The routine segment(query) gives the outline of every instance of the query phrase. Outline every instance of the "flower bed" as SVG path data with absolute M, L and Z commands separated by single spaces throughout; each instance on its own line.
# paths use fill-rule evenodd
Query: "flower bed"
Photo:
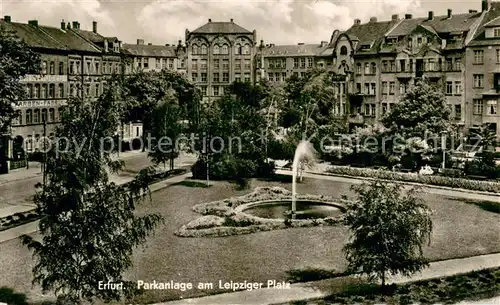
M 461 188 L 471 190 L 496 193 L 500 193 L 500 182 L 482 181 L 460 178 L 456 178 L 430 175 L 421 175 L 414 173 L 404 173 L 381 170 L 361 168 L 356 168 L 341 166 L 331 166 L 327 169 L 327 173 L 341 175 L 370 178 L 418 183 L 456 188 Z
M 0 231 L 2 231 L 18 226 L 34 221 L 39 219 L 41 217 L 36 213 L 35 209 L 30 211 L 22 212 L 23 213 L 18 213 L 1 218 L 0 219 Z
M 249 203 L 271 201 L 290 200 L 292 194 L 289 190 L 279 187 L 258 187 L 252 192 L 244 196 L 231 198 L 213 202 L 198 204 L 193 207 L 193 211 L 205 215 L 181 227 L 175 234 L 181 237 L 221 237 L 235 235 L 248 234 L 261 231 L 267 231 L 279 229 L 320 226 L 335 226 L 341 223 L 343 217 L 328 217 L 320 219 L 270 219 L 262 218 L 247 214 L 237 208 L 242 205 Z M 317 195 L 297 195 L 297 200 L 320 201 L 327 202 L 335 200 L 329 197 Z

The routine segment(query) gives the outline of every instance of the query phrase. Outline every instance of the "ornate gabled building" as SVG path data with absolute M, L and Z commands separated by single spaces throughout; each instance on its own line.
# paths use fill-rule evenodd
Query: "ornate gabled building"
M 256 31 L 251 32 L 236 24 L 232 19 L 228 22 L 213 22 L 210 18 L 207 23 L 193 31 L 186 30 L 185 34 L 185 38 L 187 50 L 187 69 L 191 80 L 200 87 L 205 101 L 209 101 L 224 94 L 224 89 L 234 81 L 245 81 L 252 82 L 254 78 L 253 59 L 255 55 L 256 35 Z

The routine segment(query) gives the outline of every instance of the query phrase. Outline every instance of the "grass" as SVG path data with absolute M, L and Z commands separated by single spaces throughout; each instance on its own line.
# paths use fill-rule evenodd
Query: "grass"
M 500 202 L 483 201 L 479 201 L 473 202 L 475 201 L 470 201 L 467 203 L 473 204 L 477 206 L 486 211 L 492 212 L 495 213 L 500 214 Z
M 330 270 L 318 268 L 306 268 L 304 269 L 294 269 L 287 271 L 288 276 L 287 280 L 292 283 L 303 282 L 315 281 L 332 278 L 343 276 L 347 274 L 344 272 L 338 272 L 334 270 Z
M 207 185 L 206 182 L 202 182 L 193 180 L 184 180 L 173 185 L 182 186 L 193 188 L 207 188 L 211 186 L 212 185 Z

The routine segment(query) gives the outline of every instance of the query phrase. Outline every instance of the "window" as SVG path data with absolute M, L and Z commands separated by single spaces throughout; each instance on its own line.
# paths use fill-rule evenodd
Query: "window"
M 80 61 L 76 61 L 76 73 L 78 74 L 82 73 L 81 72 L 80 63 L 81 65 Z
M 369 63 L 365 63 L 364 70 L 364 74 L 366 75 L 370 74 L 370 65 Z
M 229 60 L 227 59 L 223 59 L 223 63 L 222 61 L 223 65 L 222 66 L 223 70 L 229 70 Z
M 376 74 L 376 65 L 375 63 L 371 63 L 370 72 L 372 74 Z
M 55 84 L 50 84 L 49 87 L 48 94 L 48 98 L 54 98 L 55 96 Z
M 343 55 L 347 55 L 348 51 L 347 47 L 346 46 L 342 46 L 340 50 L 340 54 Z
M 235 70 L 241 70 L 241 59 L 235 59 Z M 269 63 L 269 67 L 272 68 L 274 67 L 271 67 L 271 64 L 273 64 L 273 61 L 270 61 Z
M 448 95 L 452 95 L 453 93 L 453 82 L 446 82 L 446 94 Z
M 47 84 L 42 84 L 41 89 L 41 91 L 40 98 L 46 98 L 47 96 Z
M 494 37 L 500 37 L 500 28 L 495 28 L 494 31 Z
M 371 83 L 370 94 L 371 95 L 376 95 L 376 83 Z
M 313 67 L 314 59 L 312 58 L 308 58 L 308 68 L 312 68 Z M 285 68 L 285 65 L 281 66 L 284 68 Z
M 32 92 L 33 88 L 32 90 L 32 86 L 31 84 L 27 84 L 25 88 L 26 92 L 26 98 L 29 99 L 31 98 Z
M 249 83 L 251 78 L 250 75 L 250 73 L 246 73 L 244 74 L 245 82 L 248 82 Z M 276 81 L 279 81 L 279 73 L 276 73 Z
M 245 59 L 245 63 L 244 66 L 245 70 L 250 70 L 251 66 L 250 65 L 250 59 Z
M 229 48 L 227 44 L 224 44 L 222 47 L 222 54 L 225 55 L 229 54 Z
M 196 82 L 197 80 L 198 82 L 198 73 L 194 72 L 192 74 L 192 81 Z
M 49 65 L 49 73 L 50 75 L 54 75 L 55 73 L 55 64 L 52 60 Z
M 384 95 L 388 94 L 388 82 L 382 82 L 382 94 L 386 94 Z
M 300 58 L 300 68 L 305 68 L 306 67 L 305 58 Z
M 192 54 L 194 55 L 198 55 L 198 47 L 195 43 L 192 47 Z
M 366 95 L 370 94 L 370 85 L 369 83 L 365 83 L 364 86 L 364 94 L 368 94 Z
M 55 110 L 54 108 L 50 108 L 48 114 L 49 114 L 48 117 L 48 122 L 54 122 L 55 120 Z
M 453 71 L 453 59 L 451 58 L 446 58 L 446 71 Z
M 34 85 L 33 98 L 37 99 L 35 98 L 40 98 L 41 91 L 40 86 L 40 84 L 36 84 Z
M 64 64 L 63 62 L 59 62 L 59 75 L 63 75 L 65 74 L 64 71 Z
M 482 115 L 483 113 L 483 100 L 481 99 L 473 99 L 473 114 L 476 115 Z
M 218 45 L 214 45 L 213 50 L 213 54 L 215 55 L 219 55 L 220 53 L 220 49 Z
M 356 73 L 357 75 L 361 75 L 362 73 L 362 68 L 361 63 L 357 63 L 356 66 Z
M 456 58 L 455 61 L 455 71 L 461 71 L 462 67 L 461 66 L 461 60 L 460 58 Z
M 197 59 L 193 59 L 192 62 L 192 66 L 193 70 L 196 70 L 194 71 L 198 70 L 198 61 Z
M 213 81 L 215 82 L 219 82 L 220 79 L 219 78 L 220 74 L 218 73 L 213 73 Z
M 207 61 L 206 59 L 202 59 L 201 62 L 201 68 L 202 70 L 206 70 L 207 68 Z
M 28 124 L 32 124 L 32 111 L 33 110 L 29 109 L 27 111 L 26 109 L 25 120 L 26 122 L 24 123 Z
M 388 111 L 388 105 L 387 103 L 383 103 L 381 104 L 382 108 L 381 111 L 381 115 L 385 115 Z
M 361 94 L 362 92 L 361 93 L 362 88 L 361 83 L 356 83 L 356 92 L 357 94 Z
M 43 61 L 42 66 L 42 74 L 47 74 L 47 61 Z
M 218 59 L 214 59 L 214 69 L 219 69 L 220 67 L 220 60 Z
M 490 115 L 496 115 L 497 113 L 497 101 L 495 100 L 491 100 L 487 101 L 488 108 L 487 109 L 487 114 Z
M 402 95 L 406 93 L 408 89 L 408 82 L 400 82 L 399 84 L 400 94 Z
M 381 72 L 388 72 L 389 67 L 388 62 L 389 61 L 383 60 L 382 63 Z M 360 64 L 358 64 L 359 66 L 360 71 L 361 69 Z M 359 74 L 361 74 L 360 72 Z
M 39 109 L 35 109 L 34 112 L 33 118 L 33 122 L 34 124 L 38 124 L 40 121 L 40 111 Z
M 207 82 L 207 73 L 201 73 L 201 82 Z
M 227 72 L 223 72 L 223 82 L 229 82 L 229 73 Z
M 474 64 L 483 64 L 484 62 L 484 51 L 482 50 L 474 50 Z
M 400 62 L 399 67 L 400 65 L 400 70 L 398 71 L 405 72 L 406 68 L 406 61 L 405 59 L 401 59 Z
M 168 67 L 169 69 L 173 69 L 174 65 L 174 60 L 173 58 L 169 58 L 168 61 Z
M 47 117 L 47 109 L 42 109 L 41 114 L 41 122 L 43 123 L 47 122 L 48 118 Z
M 428 71 L 436 71 L 436 64 L 435 59 L 431 58 L 429 59 L 428 60 Z
M 100 68 L 99 63 L 96 62 L 95 65 L 95 72 L 96 74 L 100 74 Z
M 294 58 L 294 68 L 299 68 L 299 59 L 298 58 Z
M 236 52 L 233 54 L 238 55 L 242 54 L 242 49 L 240 44 L 236 44 L 235 47 L 234 51 Z
M 460 95 L 462 94 L 461 81 L 455 81 L 455 95 Z
M 455 118 L 457 119 L 461 119 L 462 112 L 461 107 L 460 103 L 459 105 L 458 103 L 456 106 L 455 104 Z
M 250 55 L 251 51 L 250 53 L 250 46 L 249 44 L 245 44 L 243 51 L 243 54 L 248 55 Z
M 484 75 L 482 74 L 474 74 L 473 77 L 473 87 L 476 88 L 483 88 L 484 80 Z
M 393 95 L 394 93 L 395 95 L 395 82 L 390 82 L 389 85 L 389 94 Z
M 423 41 L 422 37 L 418 37 L 417 40 L 417 47 L 421 47 Z
M 287 73 L 286 72 L 282 72 L 281 79 L 282 82 L 285 82 L 287 78 Z
M 202 95 L 205 96 L 209 95 L 208 94 L 208 87 L 206 86 L 201 86 Z
M 268 73 L 268 79 L 270 82 L 274 82 L 274 73 Z
M 143 67 L 144 69 L 148 69 L 149 67 L 149 58 L 143 58 Z
M 235 76 L 235 82 L 241 82 L 241 74 L 240 73 L 236 73 Z
M 161 62 L 160 58 L 156 58 L 156 69 L 161 69 Z
M 213 94 L 214 96 L 218 96 L 219 94 L 219 88 L 218 86 L 214 86 L 213 89 Z
M 100 96 L 100 87 L 99 83 L 96 83 L 95 86 L 95 96 Z

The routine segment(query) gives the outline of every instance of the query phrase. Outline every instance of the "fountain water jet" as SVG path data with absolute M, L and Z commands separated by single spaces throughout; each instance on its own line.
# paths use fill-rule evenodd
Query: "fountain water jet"
M 303 140 L 298 145 L 296 149 L 293 162 L 292 173 L 293 178 L 292 183 L 292 209 L 291 214 L 294 219 L 296 212 L 296 184 L 297 176 L 301 163 L 308 163 L 309 166 L 312 166 L 315 158 L 314 153 L 314 149 L 311 143 Z M 302 173 L 300 176 L 302 177 Z

